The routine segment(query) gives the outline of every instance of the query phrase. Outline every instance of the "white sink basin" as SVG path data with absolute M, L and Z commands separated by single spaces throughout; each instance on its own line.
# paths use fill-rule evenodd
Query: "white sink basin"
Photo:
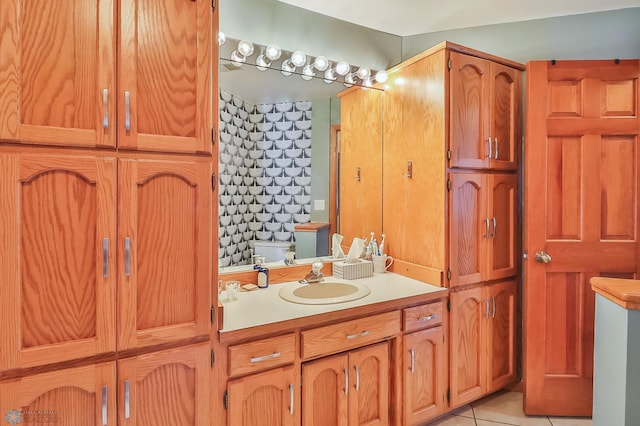
M 283 299 L 293 303 L 317 305 L 326 304 L 334 304 L 356 300 L 367 296 L 371 290 L 365 285 L 357 282 L 337 281 L 325 281 L 325 282 L 306 284 L 301 284 L 297 282 L 285 285 L 279 292 L 279 296 Z

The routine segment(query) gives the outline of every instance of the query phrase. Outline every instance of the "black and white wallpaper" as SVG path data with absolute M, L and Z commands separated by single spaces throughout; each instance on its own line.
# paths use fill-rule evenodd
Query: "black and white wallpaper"
M 271 104 L 251 105 L 230 93 L 220 89 L 219 158 L 219 266 L 242 265 L 251 263 L 250 240 L 294 242 L 294 224 L 310 222 L 311 208 L 311 185 L 312 103 L 308 101 Z

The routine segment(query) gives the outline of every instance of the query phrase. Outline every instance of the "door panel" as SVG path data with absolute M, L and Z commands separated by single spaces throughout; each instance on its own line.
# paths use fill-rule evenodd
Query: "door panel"
M 349 391 L 348 387 L 349 365 L 348 354 L 333 356 L 305 363 L 302 367 L 302 415 L 303 413 L 302 424 L 306 426 L 313 425 L 328 425 L 345 426 L 349 424 Z
M 488 330 L 488 382 L 488 392 L 499 389 L 513 382 L 516 376 L 515 364 L 516 360 L 515 352 L 516 300 L 516 282 L 513 280 L 488 286 L 488 293 L 492 306 L 492 310 Z
M 525 262 L 524 329 L 524 351 L 525 411 L 529 414 L 590 416 L 592 407 L 593 333 L 594 308 L 593 293 L 587 284 L 591 276 L 633 276 L 638 268 L 637 226 L 638 204 L 638 136 L 640 132 L 638 112 L 639 61 L 562 61 L 553 65 L 546 62 L 530 62 L 527 68 L 527 128 L 525 192 L 525 246 L 529 259 Z M 550 257 L 535 260 L 535 253 L 545 251 Z
M 350 371 L 353 378 L 349 401 L 349 425 L 357 426 L 364 425 L 387 425 L 389 421 L 388 417 L 389 413 L 389 346 L 386 341 L 372 346 L 350 352 L 349 357 Z
M 490 229 L 488 241 L 487 263 L 488 262 L 486 278 L 492 280 L 515 276 L 517 270 L 516 253 L 517 207 L 517 175 L 488 175 L 489 198 L 488 205 L 489 209 L 487 217 L 490 218 Z
M 503 65 L 491 62 L 491 76 L 492 80 L 491 89 L 491 126 L 490 135 L 493 139 L 494 145 L 490 162 L 491 168 L 504 169 L 516 169 L 518 151 L 516 147 L 520 146 L 519 141 L 521 134 L 521 125 L 519 121 L 521 105 L 520 86 L 520 71 Z

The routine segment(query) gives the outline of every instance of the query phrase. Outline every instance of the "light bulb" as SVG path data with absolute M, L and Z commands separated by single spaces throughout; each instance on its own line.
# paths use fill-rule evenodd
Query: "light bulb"
M 269 44 L 266 48 L 264 54 L 269 60 L 273 61 L 279 59 L 281 55 L 281 49 L 278 45 L 274 44 Z
M 291 56 L 290 61 L 295 67 L 299 67 L 303 66 L 306 62 L 306 56 L 303 52 L 299 51 L 294 51 Z
M 359 79 L 364 80 L 368 78 L 370 74 L 370 73 L 369 69 L 360 67 L 362 68 L 360 68 L 357 70 L 356 75 Z
M 343 76 L 350 72 L 350 65 L 345 61 L 341 61 L 336 64 L 335 71 L 337 74 Z
M 256 68 L 261 71 L 265 71 L 270 67 L 271 63 L 271 61 L 266 58 L 265 55 L 259 55 L 256 60 Z
M 345 78 L 344 85 L 347 87 L 352 87 L 355 82 L 355 80 L 353 76 L 353 74 L 348 74 Z
M 235 49 L 231 54 L 230 57 L 231 60 L 233 65 L 237 67 L 241 67 L 246 61 L 246 57 L 243 57 L 245 56 L 239 54 Z
M 375 78 L 375 80 L 379 83 L 384 83 L 387 81 L 388 77 L 388 73 L 384 70 L 380 70 L 376 73 Z
M 281 67 L 281 71 L 282 75 L 286 76 L 290 76 L 295 70 L 295 66 L 294 66 L 287 61 L 283 61 Z
M 239 41 L 237 50 L 239 54 L 245 57 L 251 56 L 252 55 L 254 51 L 254 47 L 252 43 L 245 41 Z
M 322 72 L 326 71 L 330 64 L 328 59 L 324 56 L 319 56 L 315 58 L 313 65 L 318 71 Z
M 226 41 L 226 36 L 223 32 L 219 31 L 218 34 L 218 42 L 219 46 L 222 46 Z
M 326 70 L 324 74 L 324 82 L 328 84 L 329 84 L 336 80 L 336 78 L 335 71 L 332 69 L 330 68 Z
M 363 85 L 366 87 L 370 87 L 372 86 L 372 82 L 370 78 L 368 78 L 363 81 Z
M 308 64 L 310 65 L 306 65 L 303 70 L 301 76 L 304 80 L 311 80 L 315 75 L 312 65 Z

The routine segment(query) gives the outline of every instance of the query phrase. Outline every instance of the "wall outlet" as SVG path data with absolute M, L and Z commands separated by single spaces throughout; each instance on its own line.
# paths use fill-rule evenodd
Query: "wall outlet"
M 324 211 L 325 209 L 325 200 L 314 200 L 314 210 L 319 211 Z

